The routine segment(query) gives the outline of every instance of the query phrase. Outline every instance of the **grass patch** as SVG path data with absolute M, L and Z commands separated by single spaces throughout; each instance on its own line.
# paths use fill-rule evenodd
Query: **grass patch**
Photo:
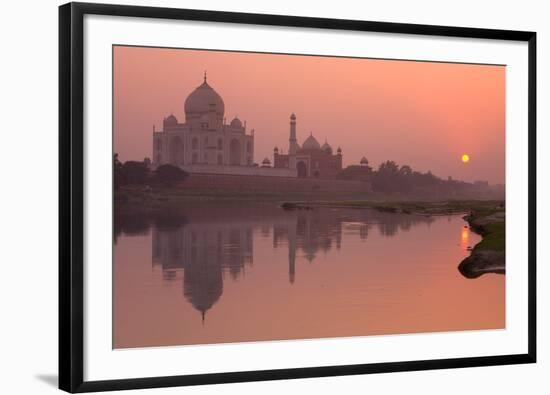
M 477 244 L 474 248 L 474 250 L 484 250 L 505 251 L 505 222 L 495 222 L 483 226 L 481 233 L 483 237 L 482 241 Z

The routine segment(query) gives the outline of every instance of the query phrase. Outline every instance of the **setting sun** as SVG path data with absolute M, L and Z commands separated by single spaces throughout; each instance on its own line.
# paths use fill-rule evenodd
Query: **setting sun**
M 465 163 L 469 162 L 470 158 L 468 154 L 463 154 L 461 158 L 463 160 L 461 161 Z

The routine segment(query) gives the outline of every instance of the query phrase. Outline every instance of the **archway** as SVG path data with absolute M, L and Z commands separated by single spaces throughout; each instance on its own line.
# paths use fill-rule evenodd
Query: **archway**
M 298 162 L 296 167 L 297 169 L 297 173 L 299 178 L 306 178 L 307 176 L 307 166 L 305 162 L 301 161 L 299 162 Z
M 230 144 L 230 164 L 233 165 L 240 165 L 241 163 L 241 148 L 240 143 L 237 139 L 233 139 Z
M 171 164 L 176 165 L 184 165 L 184 150 L 183 143 L 180 137 L 176 136 L 170 141 L 169 160 Z

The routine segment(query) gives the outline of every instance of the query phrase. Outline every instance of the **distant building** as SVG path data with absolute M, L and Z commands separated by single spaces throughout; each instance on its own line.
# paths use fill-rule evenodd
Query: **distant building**
M 489 182 L 484 180 L 477 180 L 476 182 L 475 180 L 473 184 L 477 187 L 489 187 Z
M 322 147 L 311 132 L 301 146 L 297 143 L 296 120 L 296 114 L 290 115 L 290 130 L 288 154 L 284 154 L 280 153 L 278 147 L 274 147 L 274 168 L 283 168 L 296 169 L 297 177 L 302 178 L 335 178 L 338 173 L 342 170 L 342 151 L 339 146 L 335 155 L 333 150 L 326 140 Z
M 270 161 L 266 156 L 262 162 L 261 167 L 264 168 L 269 168 L 271 167 L 271 163 Z

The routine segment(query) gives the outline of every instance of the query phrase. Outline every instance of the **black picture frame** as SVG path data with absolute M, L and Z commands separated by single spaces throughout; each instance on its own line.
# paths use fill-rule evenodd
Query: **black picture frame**
M 345 375 L 516 364 L 536 362 L 536 32 L 470 28 L 303 17 L 135 6 L 81 3 L 69 3 L 59 7 L 59 388 L 69 392 L 84 392 L 178 386 Z M 84 315 L 83 292 L 84 281 L 83 260 L 84 209 L 83 180 L 84 175 L 83 160 L 84 145 L 83 126 L 83 47 L 84 43 L 83 20 L 86 14 L 248 24 L 288 27 L 297 27 L 469 38 L 528 42 L 528 205 L 528 302 L 528 352 L 523 354 L 365 364 L 219 373 L 93 381 L 84 381 L 83 319 Z

